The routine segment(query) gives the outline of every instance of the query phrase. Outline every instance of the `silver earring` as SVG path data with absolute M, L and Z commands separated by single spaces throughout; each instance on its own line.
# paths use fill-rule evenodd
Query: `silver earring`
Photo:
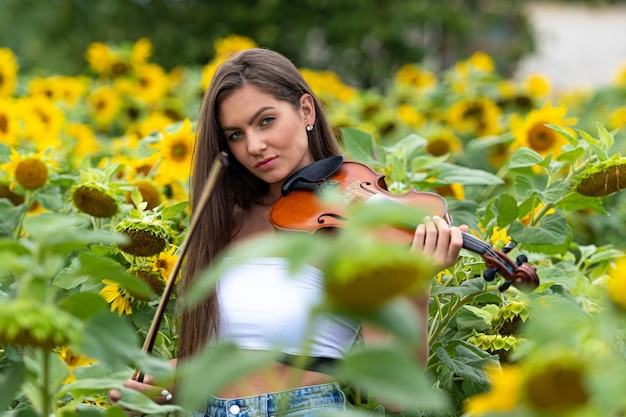
M 313 130 L 313 125 L 310 124 L 306 126 L 306 130 L 310 132 L 311 131 Z

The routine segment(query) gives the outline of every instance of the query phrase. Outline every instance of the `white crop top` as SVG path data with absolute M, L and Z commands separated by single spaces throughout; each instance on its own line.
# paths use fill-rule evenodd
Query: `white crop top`
M 242 349 L 265 350 L 279 350 L 287 354 L 340 359 L 351 347 L 359 330 L 358 322 L 340 316 L 316 313 L 313 323 L 309 323 L 311 313 L 319 304 L 323 296 L 323 279 L 321 271 L 311 266 L 307 266 L 291 275 L 287 259 L 268 257 L 247 261 L 229 269 L 225 275 L 220 278 L 217 289 L 221 312 L 220 339 L 233 342 Z

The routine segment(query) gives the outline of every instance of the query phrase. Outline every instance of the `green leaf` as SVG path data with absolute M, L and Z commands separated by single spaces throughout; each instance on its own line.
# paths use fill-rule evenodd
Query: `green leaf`
M 439 347 L 435 350 L 436 355 L 443 365 L 447 367 L 453 375 L 464 379 L 485 390 L 489 387 L 489 382 L 485 375 L 483 370 L 486 365 L 494 362 L 495 359 L 491 357 L 486 353 L 481 351 L 476 347 L 464 341 L 459 341 L 448 344 L 447 348 Z M 454 352 L 454 356 L 450 355 Z
M 70 294 L 59 302 L 59 307 L 64 310 L 75 316 L 85 320 L 89 319 L 98 313 L 107 309 L 108 306 L 103 297 L 98 294 L 87 292 L 78 293 Z
M 578 139 L 569 132 L 562 127 L 562 126 L 550 124 L 546 124 L 547 127 L 554 130 L 560 134 L 574 146 L 577 147 L 579 146 L 579 142 Z
M 392 349 L 392 347 L 366 347 L 355 347 L 346 355 L 345 359 L 334 373 L 337 378 L 369 391 L 379 399 L 399 407 L 414 410 L 443 411 L 447 406 L 447 399 L 432 389 L 432 384 L 426 376 L 423 369 L 408 355 Z
M 592 197 L 573 192 L 565 196 L 556 206 L 562 210 L 569 211 L 588 210 L 589 209 L 593 210 L 598 213 L 605 215 L 608 213 L 604 207 L 602 199 L 598 197 Z
M 219 343 L 207 347 L 194 357 L 183 362 L 179 362 L 177 366 L 178 388 L 177 402 L 188 410 L 195 410 L 205 403 L 207 394 L 219 392 L 224 387 L 251 372 L 267 366 L 279 357 L 280 353 L 272 351 L 260 351 L 242 350 L 229 343 Z
M 347 155 L 354 160 L 366 163 L 370 161 L 374 158 L 373 146 L 372 145 L 374 141 L 372 135 L 364 131 L 354 128 L 342 128 L 343 145 Z
M 446 163 L 441 163 L 436 171 L 435 180 L 434 184 L 452 184 L 456 183 L 466 185 L 495 185 L 502 184 L 503 180 L 495 175 L 483 170 L 477 169 L 473 169 L 457 165 Z
M 83 340 L 82 350 L 85 355 L 99 360 L 114 367 L 134 363 L 141 354 L 138 338 L 135 329 L 129 324 L 127 320 L 109 312 L 100 312 L 85 322 L 85 334 Z
M 16 397 L 25 379 L 25 370 L 23 362 L 11 362 L 7 365 L 5 365 L 1 368 L 0 377 L 0 387 L 4 387 L 0 391 L 0 410 L 7 410 L 9 406 Z
M 581 147 L 578 147 L 571 150 L 566 151 L 560 154 L 555 160 L 570 163 L 568 164 L 573 165 L 584 156 L 586 150 Z
M 485 280 L 481 277 L 477 277 L 465 281 L 459 286 L 446 286 L 436 285 L 432 290 L 431 295 L 454 294 L 463 297 L 483 291 L 485 287 Z
M 0 198 L 0 213 L 2 213 L 2 216 L 0 216 L 0 236 L 12 236 L 14 231 L 17 227 L 20 221 L 23 206 L 14 206 L 11 202 L 4 198 Z
M 188 207 L 189 203 L 186 201 L 182 202 L 179 202 L 170 206 L 165 207 L 162 211 L 161 214 L 163 220 L 166 220 L 171 219 L 175 217 L 182 212 Z
M 526 250 L 536 252 L 542 252 L 549 254 L 563 253 L 567 250 L 570 241 L 572 237 L 572 233 L 565 219 L 561 215 L 553 214 L 543 218 L 539 226 L 530 226 L 526 227 L 517 221 L 513 223 L 508 230 L 509 234 L 516 243 L 523 245 Z
M 89 252 L 84 252 L 79 255 L 78 260 L 79 264 L 75 273 L 77 276 L 86 275 L 100 280 L 105 279 L 117 282 L 123 287 L 134 294 L 140 297 L 144 297 L 148 298 L 153 296 L 153 292 L 147 284 L 136 276 L 130 274 L 117 262 L 105 257 L 98 256 Z
M 517 175 L 514 179 L 514 189 L 515 193 L 522 199 L 527 199 L 537 192 L 537 191 L 534 185 L 527 176 Z
M 506 227 L 518 218 L 519 212 L 516 199 L 510 193 L 504 193 L 499 195 L 493 200 L 490 202 L 489 207 L 496 215 L 496 224 L 501 227 Z
M 513 169 L 518 168 L 530 167 L 541 163 L 544 159 L 540 154 L 533 150 L 528 148 L 524 147 L 520 148 L 513 154 L 509 163 L 509 168 Z
M 598 133 L 600 139 L 603 143 L 604 145 L 604 149 L 609 149 L 613 146 L 614 142 L 614 138 L 612 134 L 608 132 L 604 126 L 600 123 L 596 121 L 596 125 Z

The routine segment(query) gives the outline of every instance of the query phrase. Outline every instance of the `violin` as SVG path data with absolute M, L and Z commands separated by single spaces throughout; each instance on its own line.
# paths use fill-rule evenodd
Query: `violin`
M 354 202 L 365 202 L 373 198 L 377 199 L 384 198 L 414 208 L 427 215 L 442 217 L 451 226 L 452 219 L 447 210 L 447 201 L 441 196 L 435 193 L 412 190 L 402 194 L 391 193 L 387 187 L 384 175 L 379 174 L 366 165 L 355 161 L 344 161 L 342 156 L 335 156 L 317 161 L 295 173 L 286 180 L 281 190 L 282 194 L 273 205 L 269 214 L 270 223 L 278 229 L 311 233 L 323 229 L 344 227 L 347 219 L 348 205 Z M 531 291 L 538 287 L 539 279 L 536 273 L 536 268 L 530 265 L 526 256 L 521 254 L 514 261 L 505 255 L 515 247 L 514 242 L 499 250 L 470 234 L 463 231 L 463 248 L 478 254 L 484 259 L 486 268 L 482 275 L 486 281 L 493 281 L 498 273 L 505 279 L 498 289 L 503 292 L 512 285 L 524 291 Z M 330 205 L 321 199 L 318 191 L 324 187 L 335 187 L 341 194 L 346 205 Z M 413 241 L 414 228 L 402 227 L 390 227 L 388 232 L 393 239 L 409 244 Z

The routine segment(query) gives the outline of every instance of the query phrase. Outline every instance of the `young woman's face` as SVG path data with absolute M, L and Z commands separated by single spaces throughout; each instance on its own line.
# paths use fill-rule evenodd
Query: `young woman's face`
M 279 100 L 251 85 L 246 85 L 236 90 L 221 103 L 218 114 L 219 122 L 232 154 L 240 163 L 254 175 L 270 184 L 270 192 L 277 197 L 282 183 L 295 171 L 313 162 L 308 146 L 307 125 L 315 123 L 315 109 L 313 99 L 310 95 L 303 95 L 300 101 L 300 109 L 295 109 L 288 101 Z

